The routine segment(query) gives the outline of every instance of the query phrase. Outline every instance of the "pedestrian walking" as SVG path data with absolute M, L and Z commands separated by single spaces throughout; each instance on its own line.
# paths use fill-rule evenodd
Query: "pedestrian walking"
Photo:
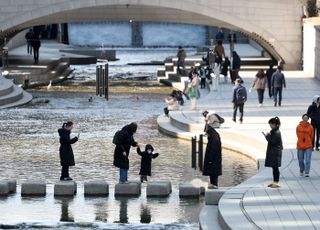
M 206 147 L 203 169 L 203 175 L 205 176 L 209 176 L 210 178 L 210 184 L 208 185 L 208 189 L 218 189 L 218 177 L 222 175 L 222 153 L 220 136 L 218 132 L 213 128 L 212 123 L 208 123 L 208 127 L 206 131 L 206 133 L 208 141 Z
M 188 94 L 191 101 L 191 108 L 192 110 L 196 110 L 196 102 L 199 97 L 200 99 L 199 84 L 199 79 L 198 74 L 196 70 L 197 69 L 195 69 L 192 75 L 192 81 L 190 83 L 189 90 Z
M 125 126 L 120 130 L 116 132 L 113 138 L 113 142 L 116 146 L 114 152 L 114 159 L 113 164 L 114 166 L 119 168 L 119 182 L 122 183 L 127 183 L 128 181 L 129 158 L 129 155 L 131 146 L 136 147 L 138 144 L 134 139 L 133 135 L 136 133 L 138 125 L 134 122 Z
M 247 99 L 247 93 L 246 88 L 242 85 L 241 80 L 240 78 L 237 78 L 235 82 L 235 85 L 233 89 L 233 96 L 232 100 L 233 106 L 233 121 L 236 122 L 237 111 L 239 107 L 240 116 L 240 118 L 239 120 L 241 124 L 243 121 L 244 105 Z
M 221 28 L 219 28 L 218 32 L 217 32 L 215 37 L 216 41 L 216 42 L 220 42 L 221 40 L 221 44 L 223 42 L 224 38 L 224 34 Z
M 286 88 L 286 84 L 284 75 L 281 71 L 281 66 L 278 66 L 276 71 L 273 74 L 271 80 L 271 85 L 273 90 L 274 102 L 274 106 L 276 107 L 278 103 L 278 106 L 281 106 L 282 96 L 282 91 L 283 87 Z M 278 101 L 277 99 L 278 97 Z
M 140 181 L 143 183 L 144 181 L 148 181 L 148 176 L 151 176 L 151 169 L 152 159 L 154 159 L 158 157 L 159 155 L 159 153 L 153 153 L 154 149 L 152 145 L 151 144 L 147 144 L 145 147 L 145 151 L 142 152 L 139 146 L 137 148 L 137 152 L 141 157 L 140 171 L 139 173 L 140 177 Z
M 181 70 L 182 67 L 184 70 L 185 65 L 185 62 L 186 54 L 183 48 L 184 47 L 179 46 L 177 56 L 178 60 L 177 61 L 177 73 L 181 75 L 183 74 Z
M 269 68 L 266 72 L 267 77 L 268 81 L 268 89 L 269 97 L 270 99 L 273 95 L 273 91 L 272 89 L 271 82 L 272 76 L 275 71 L 274 67 L 273 69 L 273 65 L 272 63 L 269 67 Z
M 228 57 L 225 57 L 225 60 L 222 62 L 221 67 L 221 73 L 224 77 L 224 83 L 227 83 L 228 82 L 227 77 L 228 77 L 228 73 L 230 65 L 230 61 Z
M 267 87 L 268 83 L 268 81 L 266 75 L 262 69 L 259 69 L 251 86 L 250 91 L 250 93 L 252 88 L 256 90 L 258 95 L 258 98 L 259 106 L 261 106 L 263 105 L 264 95 L 265 88 Z
M 233 51 L 232 54 L 232 67 L 230 76 L 231 76 L 232 83 L 234 83 L 237 78 L 239 77 L 239 73 L 241 65 L 241 60 L 239 56 L 236 51 Z
M 27 53 L 31 55 L 32 55 L 32 47 L 31 42 L 34 36 L 33 30 L 31 29 L 25 34 L 25 38 L 27 43 Z
M 200 88 L 202 89 L 206 88 L 206 69 L 204 65 L 201 65 L 200 70 L 199 68 L 200 80 L 201 78 L 200 84 Z
M 222 62 L 224 57 L 225 57 L 225 52 L 223 44 L 222 46 L 222 42 L 223 41 L 219 40 L 214 48 L 214 52 L 216 56 L 215 57 L 215 62 L 219 64 L 219 66 Z
M 37 64 L 39 61 L 39 51 L 41 44 L 40 38 L 38 34 L 34 34 L 34 36 L 31 41 L 31 45 L 33 49 L 34 55 L 34 64 Z
M 302 117 L 302 121 L 300 122 L 296 128 L 297 142 L 297 155 L 299 163 L 300 172 L 300 176 L 303 176 L 305 172 L 305 177 L 309 177 L 310 168 L 311 164 L 311 161 L 313 146 L 312 142 L 313 140 L 314 131 L 312 125 L 308 122 L 309 118 L 310 117 L 306 114 L 305 113 Z
M 279 129 L 281 124 L 280 120 L 278 117 L 274 117 L 269 120 L 269 124 L 271 128 L 271 131 L 267 133 L 263 133 L 268 143 L 267 148 L 265 162 L 265 167 L 271 167 L 273 170 L 273 183 L 269 184 L 268 187 L 273 188 L 278 188 L 280 187 L 279 183 L 280 175 L 279 167 L 281 167 L 282 157 L 282 153 L 283 147 L 281 133 Z
M 313 102 L 312 103 L 308 108 L 307 113 L 308 115 L 311 119 L 311 125 L 313 126 L 314 132 L 313 139 L 312 144 L 313 142 L 313 149 L 314 147 L 316 151 L 319 151 L 319 145 L 320 127 L 320 97 L 319 95 L 315 95 L 313 98 Z
M 70 166 L 74 166 L 75 164 L 74 156 L 71 144 L 73 144 L 79 140 L 80 133 L 79 135 L 73 138 L 70 138 L 71 131 L 74 127 L 73 121 L 69 121 L 65 123 L 64 122 L 62 128 L 58 129 L 58 131 L 60 138 L 59 140 L 60 142 L 59 154 L 60 158 L 60 163 L 62 167 L 61 173 L 60 180 L 66 181 L 68 180 L 72 180 L 72 179 L 69 175 L 69 168 Z

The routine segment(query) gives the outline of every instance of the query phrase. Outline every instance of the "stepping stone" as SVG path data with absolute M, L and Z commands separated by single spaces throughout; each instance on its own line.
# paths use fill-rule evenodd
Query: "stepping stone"
M 0 196 L 4 196 L 8 195 L 10 191 L 9 187 L 9 183 L 5 181 L 0 181 Z
M 21 194 L 22 196 L 26 195 L 37 196 L 45 196 L 46 194 L 46 185 L 45 181 L 38 180 L 40 181 L 34 180 L 29 180 L 31 181 L 27 181 L 23 183 L 22 182 L 21 189 Z
M 201 191 L 200 187 L 196 187 L 196 186 L 190 183 L 184 183 L 179 185 L 179 197 L 185 197 L 183 198 L 194 197 L 199 197 L 201 193 Z
M 147 185 L 147 197 L 160 196 L 167 196 L 172 192 L 172 188 L 171 183 L 170 181 L 155 181 L 153 182 L 149 182 Z
M 76 194 L 77 190 L 77 186 L 76 182 L 72 181 L 59 181 L 55 183 L 54 188 L 54 196 L 74 196 Z
M 141 183 L 139 182 L 130 182 L 126 183 L 119 183 L 115 185 L 115 193 L 114 191 L 115 196 L 139 196 L 141 193 Z
M 108 196 L 109 194 L 109 184 L 106 182 L 102 180 L 96 180 L 98 181 L 93 181 L 85 182 L 84 187 L 84 195 L 87 196 Z
M 8 182 L 9 186 L 9 192 L 12 193 L 16 193 L 16 184 L 17 184 L 16 180 L 12 179 L 6 179 L 2 181 Z
M 220 188 L 218 189 L 207 189 L 205 193 L 205 204 L 208 205 L 218 205 L 219 201 L 222 196 L 229 188 Z

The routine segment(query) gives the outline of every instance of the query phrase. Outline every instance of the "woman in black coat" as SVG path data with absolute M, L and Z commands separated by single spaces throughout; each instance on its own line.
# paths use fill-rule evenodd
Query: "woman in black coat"
M 120 183 L 124 183 L 127 182 L 128 171 L 129 167 L 129 154 L 131 146 L 137 146 L 137 141 L 136 143 L 133 137 L 133 136 L 137 129 L 137 124 L 135 123 L 131 123 L 128 125 L 124 126 L 121 130 L 116 133 L 114 137 L 113 142 L 116 146 L 114 152 L 114 159 L 113 164 L 120 169 Z
M 73 152 L 71 145 L 72 144 L 78 141 L 79 137 L 79 133 L 78 136 L 71 139 L 70 137 L 71 129 L 72 131 L 74 125 L 73 122 L 69 121 L 65 123 L 64 123 L 62 127 L 63 128 L 58 129 L 59 137 L 60 135 L 60 147 L 59 151 L 60 159 L 60 163 L 62 167 L 60 180 L 71 180 L 73 179 L 69 177 L 69 166 L 74 166 L 75 164 Z
M 273 181 L 275 181 L 267 186 L 273 188 L 278 188 L 280 187 L 279 182 L 280 174 L 279 167 L 281 167 L 282 155 L 282 150 L 283 148 L 281 134 L 279 129 L 281 122 L 280 124 L 280 120 L 278 117 L 274 117 L 269 120 L 269 124 L 271 128 L 271 130 L 268 134 L 263 133 L 265 137 L 268 142 L 265 161 L 265 167 L 272 167 L 273 171 Z
M 145 147 L 145 151 L 143 152 L 141 152 L 140 148 L 138 145 L 137 152 L 141 157 L 141 163 L 139 175 L 140 175 L 140 180 L 141 182 L 145 181 L 149 181 L 147 180 L 147 176 L 151 176 L 151 167 L 152 159 L 153 159 L 159 156 L 159 153 L 153 153 L 154 149 L 152 145 L 148 144 Z
M 218 187 L 218 176 L 222 175 L 222 156 L 221 151 L 222 153 L 220 137 L 218 133 L 214 128 L 209 125 L 206 131 L 206 132 L 208 140 L 208 143 L 207 143 L 205 155 L 203 169 L 203 175 L 208 176 L 210 176 L 210 185 L 207 187 L 210 189 L 217 189 Z

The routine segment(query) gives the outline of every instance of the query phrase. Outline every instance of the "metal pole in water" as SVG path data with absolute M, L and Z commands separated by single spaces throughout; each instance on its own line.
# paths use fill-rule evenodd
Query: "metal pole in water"
M 96 66 L 96 95 L 99 95 L 99 66 Z
M 191 162 L 192 165 L 190 166 L 195 169 L 196 169 L 196 136 L 194 136 L 193 138 L 192 136 L 191 142 L 192 142 L 191 157 L 192 157 Z
M 102 94 L 102 87 L 101 89 L 102 85 L 102 65 L 99 65 L 99 94 L 101 98 Z
M 199 137 L 198 148 L 198 166 L 200 171 L 202 171 L 203 167 L 203 137 L 202 133 Z
M 109 73 L 108 68 L 108 64 L 109 63 L 105 64 L 105 97 L 107 101 L 109 98 L 109 86 L 108 82 L 109 78 L 108 80 Z

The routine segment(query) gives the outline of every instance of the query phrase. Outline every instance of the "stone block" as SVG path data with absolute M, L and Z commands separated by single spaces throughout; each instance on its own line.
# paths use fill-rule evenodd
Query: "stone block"
M 16 180 L 12 179 L 5 179 L 0 181 L 7 182 L 8 182 L 9 186 L 9 192 L 12 193 L 16 193 L 16 184 L 17 184 Z
M 109 184 L 106 182 L 102 180 L 97 180 L 99 181 L 93 181 L 85 182 L 84 187 L 84 195 L 87 196 L 108 196 L 109 192 Z
M 72 196 L 76 194 L 77 190 L 77 186 L 76 182 L 72 181 L 59 181 L 55 183 L 54 188 L 54 195 L 57 196 Z
M 200 187 L 198 187 L 190 183 L 184 183 L 179 185 L 179 197 L 186 197 L 184 198 L 193 197 L 199 197 L 201 193 L 201 191 Z
M 139 182 L 130 182 L 126 183 L 119 183 L 115 185 L 115 193 L 114 191 L 115 196 L 139 196 L 141 193 L 141 183 Z
M 221 188 L 217 189 L 208 189 L 205 193 L 205 204 L 208 205 L 218 205 L 219 201 L 222 196 L 228 189 L 229 188 Z
M 0 181 L 0 196 L 4 196 L 8 195 L 10 191 L 9 188 L 9 183 L 5 181 Z
M 147 189 L 146 189 L 148 198 L 149 197 L 156 196 L 167 196 L 172 192 L 172 188 L 171 183 L 170 181 L 156 181 L 152 182 L 149 182 L 147 185 Z
M 46 185 L 45 181 L 39 180 L 29 180 L 31 181 L 27 181 L 21 184 L 21 195 L 24 196 L 24 195 L 45 196 L 46 194 Z

